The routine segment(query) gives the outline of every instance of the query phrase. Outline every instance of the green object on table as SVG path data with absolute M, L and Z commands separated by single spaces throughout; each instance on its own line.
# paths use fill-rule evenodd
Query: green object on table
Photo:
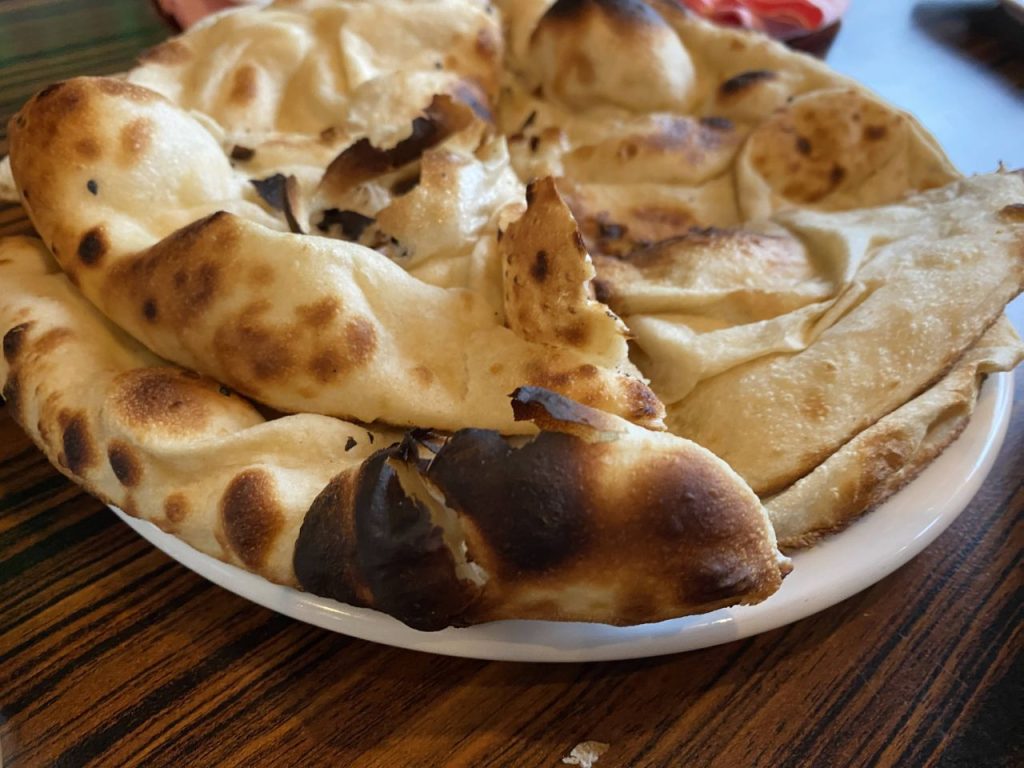
M 38 89 L 41 81 L 51 82 L 78 75 L 112 73 L 128 69 L 134 62 L 140 50 L 155 44 L 168 36 L 171 31 L 149 3 L 138 0 L 34 0 L 0 0 L 3 21 L 0 28 L 0 139 L 6 137 L 6 119 L 18 109 L 22 103 Z

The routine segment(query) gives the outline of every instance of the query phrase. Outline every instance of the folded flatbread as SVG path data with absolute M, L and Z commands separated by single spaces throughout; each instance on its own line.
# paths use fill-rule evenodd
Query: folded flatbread
M 243 398 L 220 383 L 161 361 L 100 315 L 56 268 L 38 239 L 10 238 L 0 241 L 0 279 L 5 289 L 0 311 L 0 381 L 12 416 L 63 472 L 108 503 L 154 523 L 203 552 L 279 582 L 385 612 L 421 630 L 506 618 L 537 618 L 631 624 L 660 620 L 740 602 L 757 602 L 776 590 L 790 563 L 778 552 L 772 527 L 757 497 L 726 464 L 690 441 L 644 429 L 539 388 L 517 390 L 508 409 L 540 430 L 534 438 L 508 438 L 489 430 L 465 429 L 448 436 L 421 430 L 404 433 L 307 413 L 268 419 Z

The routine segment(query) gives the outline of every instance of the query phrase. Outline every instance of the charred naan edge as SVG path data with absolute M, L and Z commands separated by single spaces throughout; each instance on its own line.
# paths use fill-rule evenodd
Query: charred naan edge
M 388 256 L 418 280 L 443 288 L 467 288 L 481 295 L 501 315 L 501 271 L 496 239 L 499 229 L 523 212 L 524 187 L 510 167 L 505 140 L 493 136 L 492 128 L 473 109 L 444 97 L 434 97 L 435 106 L 416 119 L 411 136 L 389 150 L 364 141 L 345 151 L 324 177 L 311 204 L 317 231 L 371 247 Z M 375 159 L 359 167 L 356 155 Z M 336 171 L 348 163 L 349 169 L 337 176 Z M 425 149 L 428 138 L 438 142 Z M 453 134 L 452 125 L 461 126 Z
M 347 602 L 386 611 L 415 628 L 430 630 L 500 619 L 523 618 L 630 624 L 654 621 L 734 604 L 758 602 L 774 592 L 791 566 L 776 550 L 773 532 L 756 498 L 725 464 L 691 442 L 634 427 L 621 419 L 576 404 L 548 391 L 524 388 L 512 396 L 518 417 L 534 418 L 544 431 L 525 444 L 486 430 L 459 430 L 435 452 L 424 456 L 412 439 L 380 452 L 357 469 L 338 475 L 317 499 L 303 525 L 295 550 L 295 569 L 304 588 Z
M 9 413 L 61 472 L 102 500 L 153 523 L 201 551 L 279 583 L 296 585 L 291 556 L 299 527 L 313 499 L 342 467 L 358 465 L 380 446 L 394 441 L 398 434 L 377 430 L 372 443 L 364 427 L 308 413 L 266 421 L 252 405 L 222 384 L 183 369 L 167 365 L 110 323 L 74 289 L 35 238 L 0 239 L 0 336 L 3 340 L 0 380 Z
M 855 300 L 805 349 L 794 354 L 769 354 L 701 382 L 685 399 L 668 406 L 669 429 L 700 443 L 728 462 L 760 494 L 776 493 L 810 472 L 846 442 L 941 379 L 1000 316 L 1004 308 L 1024 287 L 1024 223 L 1002 212 L 1024 198 L 1024 176 L 1002 173 L 964 180 L 884 208 L 828 214 L 805 211 L 782 219 L 794 233 L 859 231 L 863 241 L 876 243 L 866 256 L 850 289 L 858 292 Z
M 30 101 L 11 125 L 12 166 L 21 192 L 32 191 L 27 210 L 36 227 L 72 281 L 116 323 L 162 357 L 205 374 L 280 411 L 321 413 L 370 422 L 455 429 L 467 424 L 519 433 L 533 426 L 512 421 L 505 397 L 523 383 L 555 389 L 582 402 L 658 427 L 660 414 L 647 387 L 636 378 L 605 367 L 594 355 L 566 346 L 555 348 L 524 340 L 502 325 L 484 294 L 427 285 L 375 250 L 351 243 L 277 232 L 285 224 L 266 213 L 246 175 L 233 170 L 218 142 L 194 119 L 151 91 L 116 80 L 82 78 L 53 86 Z M 174 169 L 158 178 L 153 169 Z
M 849 441 L 810 473 L 782 492 L 764 501 L 782 547 L 799 548 L 811 546 L 824 536 L 840 530 L 902 488 L 955 440 L 967 425 L 975 408 L 979 387 L 990 372 L 1011 370 L 1024 359 L 1024 345 L 1007 319 L 1003 316 L 963 357 L 949 373 L 933 387 L 881 419 Z
M 381 148 L 373 145 L 369 139 L 361 139 L 345 149 L 327 166 L 320 184 L 320 193 L 329 196 L 341 196 L 353 188 L 371 179 L 389 174 L 420 158 L 425 151 L 439 144 L 454 134 L 469 127 L 475 118 L 475 114 L 469 106 L 459 103 L 447 95 L 436 95 L 422 114 L 413 121 L 411 134 L 391 148 Z

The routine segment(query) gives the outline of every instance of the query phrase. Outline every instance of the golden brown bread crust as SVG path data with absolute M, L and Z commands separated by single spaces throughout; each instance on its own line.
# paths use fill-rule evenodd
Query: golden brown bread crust
M 424 450 L 431 441 L 411 436 L 333 479 L 313 504 L 296 542 L 295 570 L 302 587 L 349 603 L 378 608 L 422 630 L 515 617 L 629 624 L 655 621 L 740 602 L 757 602 L 775 591 L 789 564 L 778 560 L 766 538 L 755 499 L 711 456 L 658 433 L 623 432 L 623 421 L 578 405 L 546 390 L 526 388 L 512 395 L 517 415 L 535 417 L 544 431 L 524 445 L 489 430 L 464 429 Z M 466 558 L 485 575 L 482 584 L 459 578 L 456 559 L 436 521 L 438 504 L 458 520 Z M 418 474 L 432 491 L 419 499 L 405 488 L 399 470 Z
M 122 81 L 82 78 L 53 86 L 30 101 L 13 122 L 11 136 L 13 168 L 33 222 L 73 282 L 110 317 L 161 356 L 208 375 L 271 406 L 287 412 L 314 412 L 396 424 L 454 429 L 467 423 L 514 432 L 530 428 L 512 421 L 504 401 L 509 391 L 524 383 L 542 385 L 653 427 L 661 425 L 656 399 L 626 360 L 624 346 L 612 351 L 580 347 L 568 339 L 545 339 L 543 345 L 503 325 L 482 291 L 435 286 L 416 277 L 386 255 L 354 243 L 280 233 L 285 223 L 267 216 L 245 176 L 239 174 L 205 128 L 157 94 Z M 467 110 L 442 97 L 431 107 L 446 120 L 464 120 Z M 409 398 L 409 379 L 423 396 Z M 164 177 L 154 178 L 154 168 L 170 169 Z M 480 259 L 497 259 L 489 250 Z
M 729 604 L 759 601 L 776 589 L 789 564 L 778 552 L 768 519 L 758 499 L 725 464 L 694 444 L 583 406 L 547 390 L 523 389 L 515 395 L 516 418 L 534 418 L 542 431 L 537 438 L 507 438 L 488 430 L 461 430 L 450 436 L 420 430 L 405 434 L 308 414 L 265 419 L 248 401 L 217 382 L 161 362 L 99 315 L 53 266 L 39 240 L 10 238 L 0 242 L 0 279 L 6 290 L 0 308 L 1 378 L 11 414 L 61 471 L 103 500 L 150 521 L 206 553 L 276 581 L 386 612 L 422 630 L 512 617 L 632 623 L 654 621 Z

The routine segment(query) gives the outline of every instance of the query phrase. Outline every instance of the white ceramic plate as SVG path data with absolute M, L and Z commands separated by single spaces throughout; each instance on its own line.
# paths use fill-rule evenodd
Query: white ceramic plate
M 529 621 L 508 621 L 431 633 L 416 631 L 388 616 L 277 585 L 201 553 L 149 523 L 115 512 L 144 538 L 176 560 L 216 584 L 265 607 L 310 624 L 374 642 L 439 654 L 497 660 L 553 662 L 588 661 L 647 657 L 708 647 L 749 636 L 791 623 L 833 605 L 879 581 L 919 553 L 943 531 L 969 503 L 991 469 L 1008 426 L 1013 394 L 1013 374 L 992 375 L 982 390 L 975 414 L 962 435 L 910 485 L 850 528 L 793 558 L 795 567 L 776 594 L 759 605 L 724 609 L 703 615 L 626 628 L 594 624 Z

